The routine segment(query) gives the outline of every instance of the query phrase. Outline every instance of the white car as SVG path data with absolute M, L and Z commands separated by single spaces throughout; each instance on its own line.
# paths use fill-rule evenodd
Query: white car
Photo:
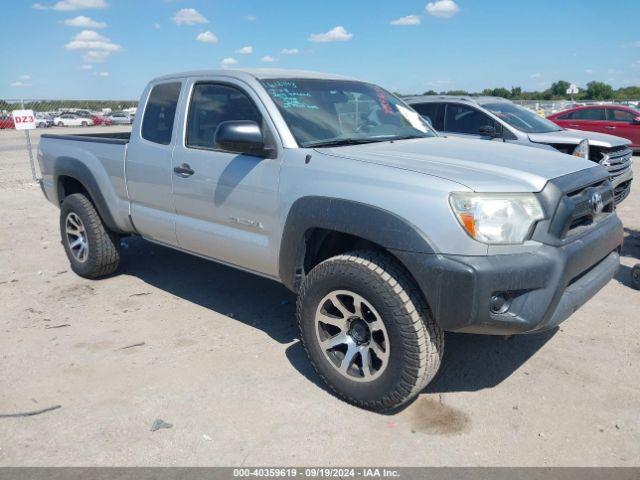
M 88 126 L 92 126 L 94 123 L 91 118 L 83 117 L 73 114 L 67 113 L 57 116 L 54 120 L 54 125 L 59 127 L 64 126 L 81 126 L 85 127 Z

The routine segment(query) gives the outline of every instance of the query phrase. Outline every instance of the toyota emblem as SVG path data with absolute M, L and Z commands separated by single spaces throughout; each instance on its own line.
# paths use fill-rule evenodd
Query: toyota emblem
M 594 192 L 592 195 L 591 199 L 591 203 L 592 209 L 595 214 L 598 214 L 602 212 L 604 207 L 604 204 L 602 196 L 600 192 Z

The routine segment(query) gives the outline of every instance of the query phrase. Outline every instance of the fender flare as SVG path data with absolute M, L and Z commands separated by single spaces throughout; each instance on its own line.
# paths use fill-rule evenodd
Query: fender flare
M 319 196 L 309 196 L 300 198 L 294 202 L 289 211 L 284 227 L 279 256 L 279 276 L 284 285 L 296 292 L 298 288 L 307 245 L 307 235 L 310 230 L 320 228 L 352 235 L 377 244 L 386 249 L 429 254 L 434 254 L 435 250 L 426 236 L 409 222 L 393 213 L 378 207 L 355 201 Z
M 54 190 L 55 198 L 60 202 L 60 194 L 59 189 L 60 185 L 59 178 L 65 176 L 70 177 L 76 180 L 82 184 L 89 194 L 94 205 L 100 217 L 108 228 L 113 231 L 119 233 L 125 233 L 117 225 L 113 218 L 96 180 L 93 174 L 87 166 L 76 158 L 70 157 L 58 157 L 55 161 L 53 166 L 54 178 Z

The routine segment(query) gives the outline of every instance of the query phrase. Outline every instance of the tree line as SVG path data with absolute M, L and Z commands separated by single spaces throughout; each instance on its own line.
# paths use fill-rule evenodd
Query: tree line
M 615 89 L 610 85 L 603 82 L 595 81 L 589 82 L 585 88 L 580 88 L 579 93 L 575 95 L 570 95 L 566 93 L 571 84 L 563 79 L 555 82 L 547 89 L 543 91 L 525 91 L 520 87 L 513 87 L 509 89 L 502 87 L 485 89 L 480 92 L 470 92 L 463 90 L 454 90 L 439 92 L 430 89 L 422 94 L 425 95 L 482 95 L 502 97 L 513 100 L 566 100 L 570 99 L 577 100 L 623 100 L 640 99 L 640 87 L 634 86 Z

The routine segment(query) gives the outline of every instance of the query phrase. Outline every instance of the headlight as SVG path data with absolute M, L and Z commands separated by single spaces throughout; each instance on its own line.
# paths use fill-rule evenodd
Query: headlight
M 580 157 L 588 160 L 589 158 L 589 140 L 587 139 L 583 139 L 574 150 L 573 153 L 574 156 Z
M 515 244 L 524 242 L 530 233 L 533 226 L 537 221 L 544 219 L 544 213 L 538 199 L 532 194 L 488 194 L 465 193 L 451 193 L 449 199 L 452 210 L 463 228 L 471 237 L 478 241 L 489 244 Z

